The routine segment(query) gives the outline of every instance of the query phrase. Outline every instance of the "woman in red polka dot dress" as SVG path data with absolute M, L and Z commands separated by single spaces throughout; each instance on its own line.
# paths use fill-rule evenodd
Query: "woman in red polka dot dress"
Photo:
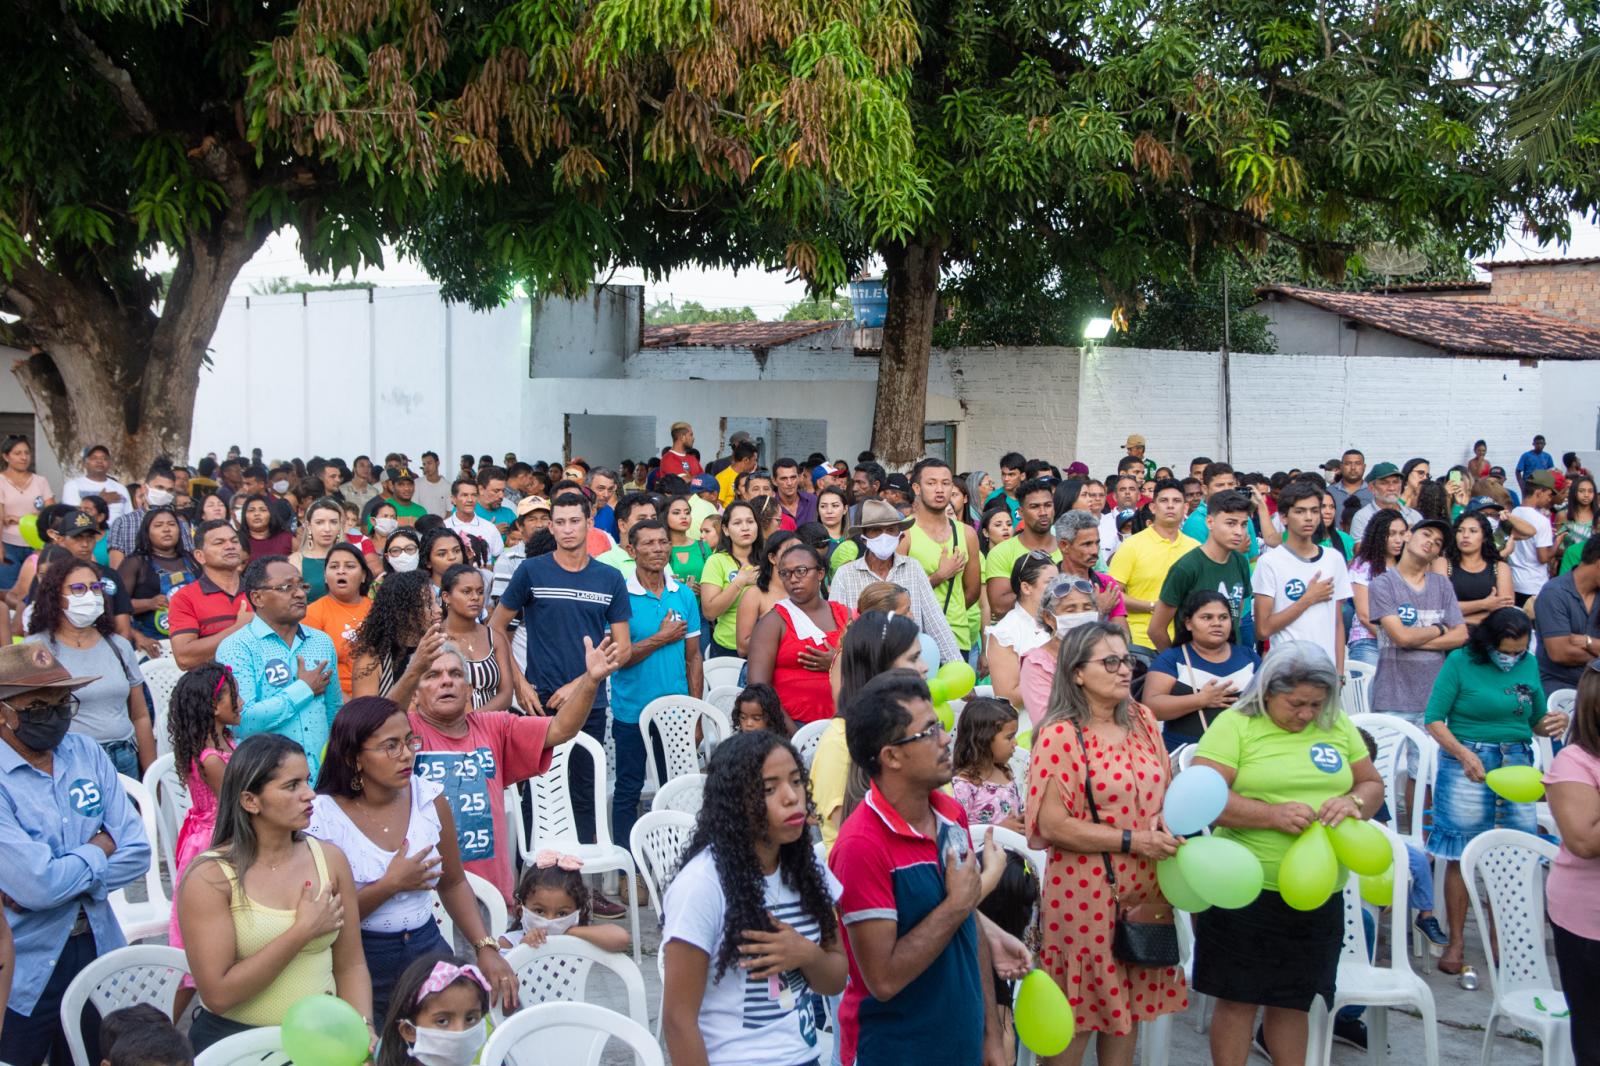
M 1091 1034 L 1098 1034 L 1097 1059 L 1101 1066 L 1132 1066 L 1138 1023 L 1187 1009 L 1187 997 L 1181 969 L 1126 965 L 1113 957 L 1114 898 L 1120 898 L 1124 908 L 1161 900 L 1154 863 L 1175 853 L 1178 840 L 1166 831 L 1160 817 L 1170 768 L 1150 710 L 1130 700 L 1131 657 L 1121 628 L 1098 622 L 1071 631 L 1062 642 L 1049 710 L 1036 728 L 1025 805 L 1030 846 L 1049 848 L 1048 866 L 1042 884 L 1040 965 L 1059 983 L 1074 1011 L 1078 1035 L 1057 1062 L 1075 1066 L 1083 1061 Z M 1085 795 L 1086 770 L 1100 821 L 1096 824 Z M 1107 881 L 1107 859 L 1115 871 L 1116 889 Z

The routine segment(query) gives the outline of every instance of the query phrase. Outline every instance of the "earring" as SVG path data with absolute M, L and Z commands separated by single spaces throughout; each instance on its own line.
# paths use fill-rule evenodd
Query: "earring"
M 351 783 L 351 787 L 354 792 L 361 792 L 363 787 L 361 775 L 358 773 L 353 776 Z

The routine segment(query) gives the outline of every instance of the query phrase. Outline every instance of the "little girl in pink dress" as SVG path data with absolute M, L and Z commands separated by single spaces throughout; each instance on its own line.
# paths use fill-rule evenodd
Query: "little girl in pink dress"
M 172 880 L 173 909 L 169 926 L 169 943 L 175 947 L 183 947 L 177 912 L 178 887 L 188 866 L 194 858 L 210 848 L 218 809 L 218 797 L 225 768 L 234 748 L 230 728 L 240 723 L 237 687 L 228 668 L 212 661 L 185 674 L 176 685 L 170 703 L 168 724 L 177 774 L 185 780 L 191 805 L 177 836 L 173 860 Z M 193 987 L 187 977 L 184 986 Z

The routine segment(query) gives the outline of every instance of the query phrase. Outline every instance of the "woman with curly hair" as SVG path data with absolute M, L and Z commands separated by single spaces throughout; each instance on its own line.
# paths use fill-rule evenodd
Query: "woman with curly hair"
M 817 1058 L 818 995 L 836 995 L 844 989 L 847 967 L 828 883 L 808 841 L 807 826 L 814 817 L 801 760 L 789 741 L 769 731 L 738 733 L 718 746 L 709 766 L 702 807 L 682 865 L 665 896 L 663 934 L 664 978 L 663 1031 L 671 1061 L 712 1065 L 757 1062 L 786 1066 L 813 1063 Z
M 382 695 L 403 706 L 409 706 L 418 682 L 445 642 L 438 601 L 427 575 L 419 572 L 390 574 L 379 588 L 351 646 L 353 697 Z

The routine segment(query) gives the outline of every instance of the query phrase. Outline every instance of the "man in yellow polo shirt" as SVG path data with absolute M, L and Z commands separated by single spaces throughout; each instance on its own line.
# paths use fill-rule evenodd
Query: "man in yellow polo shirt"
M 725 508 L 734 500 L 734 482 L 740 474 L 748 473 L 756 468 L 757 460 L 757 449 L 754 443 L 747 439 L 734 442 L 732 448 L 731 462 L 715 475 L 718 485 L 721 505 Z
M 1147 659 L 1155 655 L 1155 646 L 1148 633 L 1148 625 L 1168 572 L 1179 559 L 1200 545 L 1180 531 L 1186 508 L 1181 483 L 1167 478 L 1156 485 L 1150 508 L 1153 520 L 1151 525 L 1122 541 L 1111 558 L 1107 572 L 1123 587 L 1130 633 L 1136 650 L 1141 648 Z

